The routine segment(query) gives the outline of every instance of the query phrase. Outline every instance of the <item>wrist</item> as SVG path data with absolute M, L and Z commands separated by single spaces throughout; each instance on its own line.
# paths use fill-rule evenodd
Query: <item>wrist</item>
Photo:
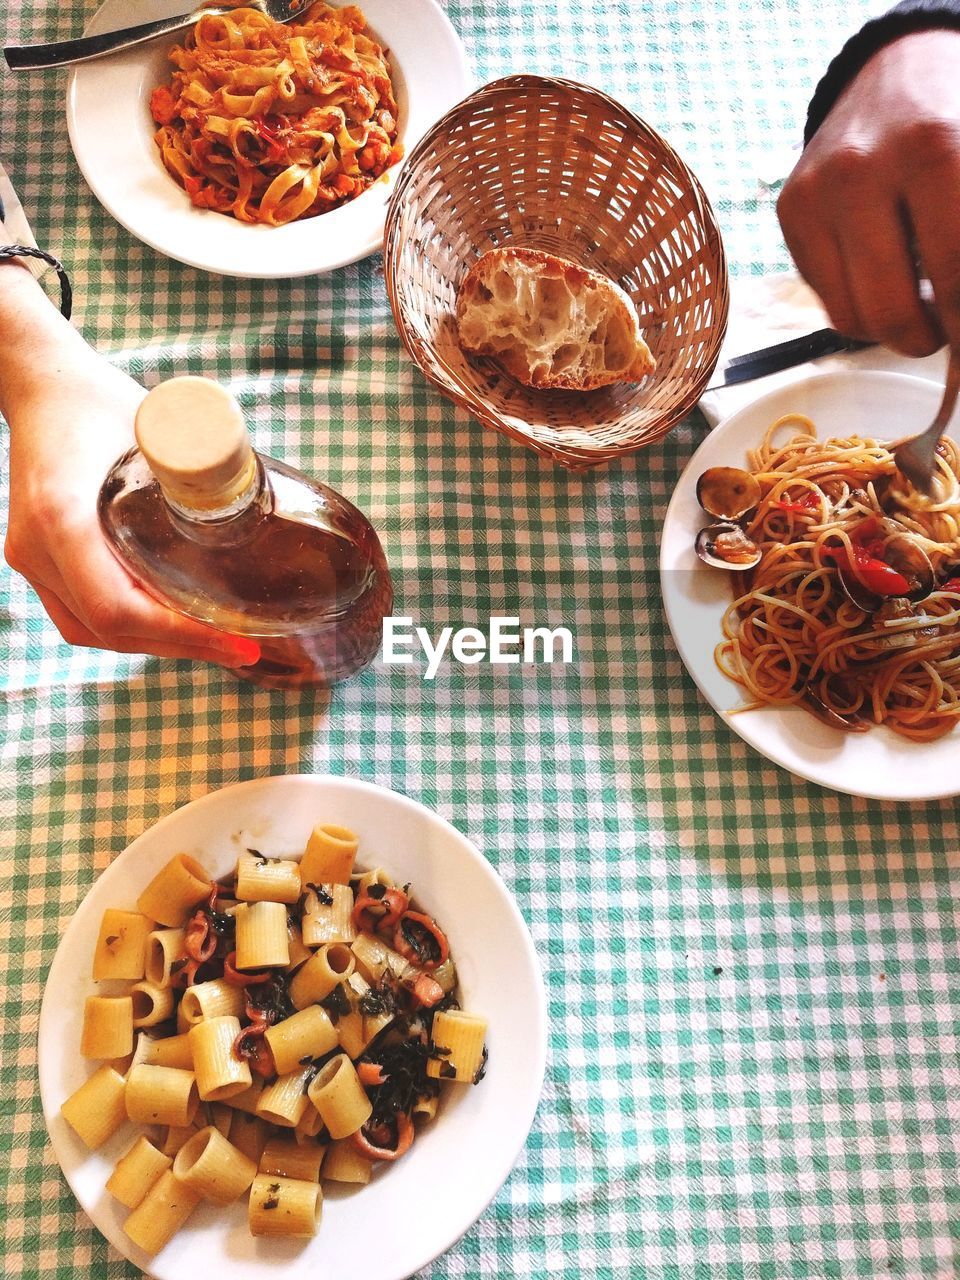
M 76 365 L 89 350 L 74 328 L 61 315 L 31 271 L 18 258 L 0 262 L 0 412 L 12 426 L 19 407 L 43 392 L 44 384 L 61 376 L 67 367 Z
M 5 278 L 13 278 L 13 271 L 18 271 L 28 276 L 32 279 L 36 279 L 26 262 L 19 258 L 0 259 L 0 283 Z M 2 234 L 0 234 L 0 243 L 2 243 Z
M 72 310 L 72 286 L 68 275 L 62 263 L 56 257 L 32 244 L 14 243 L 0 244 L 0 262 L 14 260 L 30 266 L 34 275 L 40 276 L 51 267 L 56 273 L 60 288 L 60 312 L 69 320 Z M 38 271 L 38 264 L 43 264 Z
M 895 45 L 919 35 L 944 35 L 960 33 L 960 3 L 949 0 L 904 0 L 891 11 L 866 23 L 843 47 L 830 64 L 825 74 L 818 84 L 810 104 L 804 134 L 804 145 L 808 144 L 843 93 L 875 56 Z
M 26 288 L 42 293 L 42 289 L 34 274 L 25 261 L 19 258 L 0 259 L 0 307 L 4 306 L 5 301 L 10 291 Z
M 18 257 L 0 259 L 0 350 L 5 345 L 17 343 L 19 331 L 25 327 L 33 328 L 37 324 L 49 321 L 55 324 L 59 316 L 56 307 L 26 260 Z
M 896 36 L 879 48 L 867 61 L 858 76 L 875 71 L 882 73 L 888 68 L 904 72 L 911 78 L 911 84 L 924 85 L 924 73 L 941 66 L 946 66 L 960 57 L 960 25 L 953 29 L 942 28 L 917 30 Z M 843 92 L 852 86 L 847 84 Z

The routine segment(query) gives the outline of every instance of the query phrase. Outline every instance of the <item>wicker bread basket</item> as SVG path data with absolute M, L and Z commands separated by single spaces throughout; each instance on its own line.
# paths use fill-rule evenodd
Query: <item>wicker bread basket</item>
M 388 209 L 383 250 L 386 284 L 397 327 L 413 359 L 443 393 L 491 427 L 572 468 L 591 467 L 636 450 L 662 437 L 690 411 L 709 380 L 724 336 L 728 310 L 728 284 L 724 250 L 712 210 L 696 178 L 656 131 L 597 89 L 560 79 L 520 74 L 488 84 L 448 112 L 414 148 L 402 172 Z M 538 391 L 520 385 L 490 361 L 465 356 L 458 343 L 454 314 L 457 290 L 473 261 L 483 252 L 507 243 L 544 249 L 606 274 L 633 298 L 658 368 L 645 382 L 582 393 Z

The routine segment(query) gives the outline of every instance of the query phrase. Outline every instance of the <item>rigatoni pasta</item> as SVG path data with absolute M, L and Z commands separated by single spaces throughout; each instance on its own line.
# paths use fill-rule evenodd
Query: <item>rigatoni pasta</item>
M 193 1026 L 189 1034 L 189 1043 L 199 1095 L 202 1101 L 226 1101 L 248 1089 L 253 1084 L 249 1064 L 233 1054 L 233 1047 L 240 1033 L 240 1020 L 231 1014 L 205 1019 Z
M 184 1223 L 198 1203 L 199 1198 L 196 1192 L 174 1176 L 171 1170 L 166 1170 L 150 1189 L 140 1204 L 127 1218 L 123 1229 L 130 1239 L 148 1254 L 155 1255 Z
M 338 884 L 348 886 L 360 841 L 355 833 L 344 827 L 328 824 L 320 824 L 313 829 L 300 863 L 301 886 L 305 890 L 312 884 L 317 885 Z
M 152 1144 L 145 1136 L 141 1135 L 118 1162 L 106 1184 L 107 1191 L 127 1208 L 134 1209 L 140 1204 L 150 1189 L 172 1165 L 172 1159 Z
M 373 1107 L 351 1060 L 343 1053 L 331 1059 L 323 1066 L 309 1085 L 308 1092 L 309 1099 L 317 1110 L 332 1139 L 339 1139 L 357 1132 L 371 1116 Z
M 93 964 L 113 981 L 121 969 L 129 974 L 127 994 L 89 997 L 84 1025 L 83 1051 L 121 1060 L 125 1073 L 106 1063 L 62 1106 L 63 1115 L 88 1145 L 101 1145 L 128 1119 L 161 1130 L 136 1139 L 110 1176 L 109 1189 L 131 1212 L 124 1227 L 131 1239 L 150 1254 L 160 1250 L 201 1197 L 224 1206 L 249 1191 L 249 1226 L 254 1235 L 305 1237 L 315 1233 L 323 1201 L 319 1179 L 366 1184 L 379 1166 L 402 1157 L 416 1138 L 416 1127 L 435 1116 L 442 1080 L 474 1084 L 484 1075 L 486 1021 L 460 1009 L 456 999 L 456 971 L 443 930 L 383 868 L 355 872 L 356 836 L 344 828 L 322 824 L 314 829 L 301 863 L 246 851 L 229 881 L 214 883 L 199 862 L 180 854 L 161 870 L 138 900 L 139 912 L 105 912 Z M 141 940 L 141 964 L 134 963 L 129 944 L 120 945 L 120 926 Z M 150 1027 L 133 1051 L 133 1025 Z
M 229 1132 L 231 1127 L 233 1112 L 231 1107 L 225 1103 L 212 1103 L 202 1108 L 202 1113 L 206 1115 L 215 1128 L 225 1137 L 229 1138 Z
M 318 1005 L 311 1005 L 268 1028 L 264 1036 L 271 1053 L 276 1071 L 281 1075 L 292 1071 L 307 1058 L 312 1059 L 322 1058 L 336 1049 L 339 1045 L 337 1032 L 328 1014 Z
M 306 1181 L 318 1182 L 325 1151 L 325 1146 L 316 1143 L 302 1144 L 293 1139 L 280 1137 L 269 1140 L 265 1146 L 259 1162 L 259 1172 Z
M 93 996 L 86 998 L 80 1049 L 81 1055 L 88 1058 L 115 1059 L 124 1057 L 133 1052 L 133 1001 L 131 996 L 110 997 Z
M 258 901 L 239 904 L 234 915 L 236 935 L 236 968 L 243 971 L 274 967 L 285 968 L 289 962 L 289 943 L 287 931 L 287 915 L 285 906 L 278 902 Z
M 221 978 L 193 984 L 184 992 L 181 1003 L 181 1007 L 185 1021 L 192 1026 L 202 1020 L 230 1015 L 239 1018 L 244 1008 L 243 989 L 226 982 Z
M 164 866 L 138 898 L 137 907 L 143 915 L 163 925 L 173 927 L 182 925 L 190 915 L 193 908 L 210 894 L 213 885 L 204 867 L 193 858 L 185 854 L 179 854 Z
M 294 1132 L 295 1140 L 299 1143 L 305 1143 L 310 1139 L 314 1139 L 323 1134 L 323 1121 L 313 1104 L 309 1103 L 307 1108 L 296 1125 Z
M 325 1179 L 347 1183 L 364 1185 L 370 1182 L 372 1174 L 372 1162 L 360 1154 L 353 1143 L 345 1139 L 332 1142 L 325 1155 L 323 1165 L 323 1175 Z
M 127 1118 L 125 1102 L 125 1078 L 110 1066 L 104 1064 L 63 1102 L 60 1113 L 88 1148 L 94 1149 L 102 1145 L 120 1128 Z
M 228 1137 L 232 1145 L 242 1152 L 256 1164 L 258 1164 L 268 1139 L 268 1125 L 256 1115 L 234 1110 Z
M 433 1032 L 434 1054 L 427 1067 L 428 1074 L 437 1078 L 452 1080 L 462 1083 L 473 1083 L 484 1061 L 484 1049 L 487 1026 L 486 1020 L 458 1009 L 439 1011 L 434 1019 Z
M 207 1126 L 196 1133 L 180 1148 L 173 1165 L 173 1175 L 203 1198 L 219 1205 L 225 1205 L 239 1198 L 250 1185 L 256 1175 L 257 1164 L 234 1146 L 214 1126 Z
M 164 1155 L 174 1157 L 191 1137 L 202 1127 L 200 1123 L 196 1121 L 186 1126 L 167 1126 L 163 1132 L 161 1144 L 161 1150 Z
M 231 1096 L 229 1103 L 231 1109 L 235 1112 L 243 1112 L 256 1116 L 260 1097 L 264 1086 L 264 1080 L 258 1077 L 252 1081 L 251 1085 L 241 1093 Z
M 197 1110 L 199 1100 L 193 1071 L 140 1063 L 131 1069 L 126 1079 L 125 1102 L 128 1116 L 133 1122 L 148 1125 L 156 1124 L 182 1127 L 190 1124 Z
M 144 1051 L 143 1060 L 147 1063 L 193 1070 L 193 1061 L 188 1032 L 163 1038 L 149 1038 Z
M 153 1027 L 165 1021 L 171 1016 L 174 1006 L 174 996 L 170 988 L 144 980 L 135 984 L 131 989 L 132 1013 L 132 1024 L 134 1028 Z
M 287 1128 L 294 1128 L 299 1122 L 308 1104 L 307 1091 L 311 1075 L 311 1066 L 305 1065 L 296 1070 L 278 1077 L 264 1088 L 257 1105 L 257 1114 L 263 1119 L 275 1125 Z
M 261 855 L 247 852 L 241 855 L 238 862 L 236 878 L 236 897 L 241 901 L 252 902 L 259 901 L 280 902 L 286 904 L 298 903 L 301 893 L 301 887 L 299 867 L 295 861 L 266 859 Z
M 337 1026 L 341 1046 L 351 1058 L 358 1058 L 363 1052 L 390 1024 L 398 1011 L 388 1003 L 378 999 L 372 986 L 358 973 L 354 973 L 342 986 L 350 1007 L 349 1013 L 342 1017 Z
M 147 980 L 159 986 L 171 986 L 174 976 L 174 966 L 179 962 L 183 951 L 185 932 L 184 928 L 171 928 L 150 931 L 146 941 L 144 976 Z
M 311 1004 L 320 1002 L 353 973 L 356 962 L 355 954 L 346 943 L 333 943 L 320 946 L 291 979 L 289 986 L 289 996 L 295 1008 L 302 1009 Z
M 290 1179 L 270 1174 L 258 1174 L 251 1188 L 248 1216 L 250 1231 L 254 1236 L 311 1237 L 316 1234 L 322 1207 L 322 1193 L 319 1183 Z
M 110 908 L 103 915 L 94 954 L 93 975 L 95 981 L 110 980 L 136 980 L 144 977 L 144 964 L 146 940 L 152 928 L 152 921 L 142 914 Z
M 303 942 L 310 947 L 331 943 L 352 943 L 358 934 L 353 921 L 354 897 L 348 885 L 325 883 L 308 887 L 305 893 L 302 922 L 301 926 Z
M 397 979 L 408 978 L 415 968 L 381 939 L 371 934 L 360 933 L 351 945 L 357 969 L 368 983 L 379 983 L 387 971 Z
M 310 959 L 314 952 L 303 943 L 302 933 L 299 922 L 292 920 L 288 912 L 288 945 L 289 959 L 287 967 L 287 971 L 292 973 Z

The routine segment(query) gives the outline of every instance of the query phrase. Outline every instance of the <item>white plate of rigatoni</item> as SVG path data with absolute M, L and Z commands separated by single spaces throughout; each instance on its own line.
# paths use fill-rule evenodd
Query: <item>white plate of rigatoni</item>
M 480 1214 L 508 1175 L 533 1121 L 545 1065 L 546 1025 L 543 986 L 533 945 L 515 903 L 482 855 L 448 823 L 409 799 L 363 782 L 331 777 L 288 776 L 252 781 L 214 792 L 169 815 L 134 841 L 94 884 L 63 936 L 49 974 L 40 1017 L 39 1074 L 44 1113 L 55 1153 L 79 1202 L 112 1245 L 149 1275 L 168 1280 L 204 1269 L 221 1280 L 261 1280 L 275 1270 L 289 1280 L 363 1273 L 365 1280 L 402 1280 L 450 1246 Z

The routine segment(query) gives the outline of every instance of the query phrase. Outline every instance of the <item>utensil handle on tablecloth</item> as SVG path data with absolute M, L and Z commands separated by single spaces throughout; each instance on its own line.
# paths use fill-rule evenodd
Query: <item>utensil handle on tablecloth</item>
M 707 389 L 708 393 L 725 387 L 764 377 L 781 370 L 832 354 L 860 350 L 876 344 L 846 337 L 829 328 L 824 328 L 759 350 L 734 357 L 727 361 L 720 380 L 713 382 Z
M 4 56 L 9 67 L 13 70 L 42 69 L 91 60 L 117 50 L 142 43 L 161 35 L 181 30 L 197 21 L 200 11 L 162 19 L 112 32 L 45 44 L 24 46 L 9 46 L 4 49 Z M 226 8 L 203 8 L 202 13 L 220 14 L 227 12 Z

